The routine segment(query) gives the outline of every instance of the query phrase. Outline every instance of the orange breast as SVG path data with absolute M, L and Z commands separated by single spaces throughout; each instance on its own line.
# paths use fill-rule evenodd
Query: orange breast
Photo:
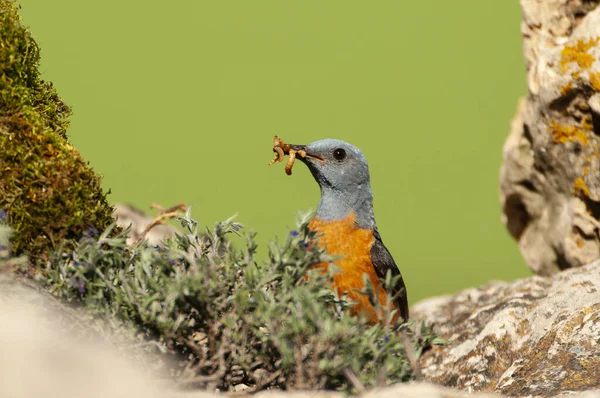
M 367 295 L 356 292 L 364 289 L 363 274 L 367 275 L 373 286 L 382 308 L 387 304 L 387 296 L 382 286 L 371 261 L 370 252 L 374 242 L 373 230 L 357 228 L 356 222 L 356 215 L 352 212 L 345 220 L 325 221 L 315 217 L 309 223 L 309 229 L 320 235 L 318 245 L 324 248 L 328 254 L 342 257 L 334 262 L 342 271 L 335 275 L 333 284 L 339 295 L 346 293 L 349 298 L 357 303 L 351 310 L 353 315 L 361 314 L 367 317 L 374 324 L 379 318 Z M 327 270 L 329 263 L 325 262 L 315 266 Z

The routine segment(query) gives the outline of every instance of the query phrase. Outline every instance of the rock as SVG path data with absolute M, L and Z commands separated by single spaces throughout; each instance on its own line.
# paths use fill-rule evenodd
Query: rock
M 113 215 L 117 220 L 117 224 L 125 228 L 131 226 L 131 230 L 126 243 L 131 244 L 137 241 L 144 231 L 147 226 L 153 221 L 153 217 L 149 217 L 142 211 L 128 204 L 116 204 Z M 146 240 L 152 245 L 160 245 L 163 238 L 171 238 L 178 229 L 166 224 L 160 224 L 152 228 L 145 236 Z
M 361 395 L 361 397 L 368 398 L 395 398 L 399 397 L 406 398 L 465 398 L 469 397 L 478 398 L 488 398 L 499 397 L 495 394 L 475 393 L 468 393 L 434 385 L 429 383 L 415 382 L 399 384 L 389 387 L 370 391 Z M 270 391 L 256 394 L 256 397 L 261 398 L 341 398 L 345 396 L 340 393 L 330 392 L 324 391 L 320 392 L 310 391 L 283 392 L 279 391 Z
M 427 381 L 468 391 L 493 392 L 510 396 L 553 396 L 558 394 L 600 389 L 600 261 L 586 266 L 568 270 L 548 278 L 536 276 L 510 283 L 496 282 L 477 288 L 468 289 L 456 295 L 424 300 L 413 307 L 414 319 L 421 318 L 433 323 L 436 330 L 451 344 L 433 349 L 422 357 L 423 375 Z
M 418 398 L 422 397 L 435 398 L 466 398 L 470 397 L 477 398 L 489 398 L 498 397 L 498 395 L 487 393 L 469 393 L 428 383 L 418 382 L 414 382 L 395 386 L 388 388 L 382 389 L 369 392 L 363 395 L 366 398 L 393 398 L 397 397 L 410 398 Z
M 567 0 L 521 0 L 523 15 L 522 29 L 524 53 L 527 69 L 528 96 L 520 101 L 504 149 L 504 157 L 501 171 L 500 198 L 503 208 L 503 220 L 512 236 L 518 241 L 519 247 L 527 263 L 535 274 L 550 275 L 564 269 L 581 266 L 600 258 L 600 168 L 599 149 L 600 121 L 600 15 L 599 1 Z
M 141 352 L 141 343 L 134 347 L 131 340 L 118 342 L 112 339 L 122 340 L 126 336 L 108 336 L 105 330 L 99 330 L 99 324 L 83 314 L 82 310 L 77 310 L 57 300 L 33 284 L 25 285 L 17 283 L 4 273 L 0 272 L 0 375 L 0 396 L 16 398 L 58 396 L 65 398 L 102 397 L 146 398 L 176 396 L 164 378 L 162 382 L 155 376 L 159 373 L 148 368 L 151 363 L 150 357 Z M 197 398 L 212 398 L 215 394 L 204 393 L 197 394 Z

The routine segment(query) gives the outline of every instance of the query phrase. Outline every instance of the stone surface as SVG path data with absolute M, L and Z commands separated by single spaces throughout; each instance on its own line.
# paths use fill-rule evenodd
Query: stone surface
M 516 240 L 527 263 L 536 274 L 549 275 L 564 269 L 584 265 L 600 258 L 600 177 L 599 166 L 600 104 L 600 36 L 600 14 L 599 1 L 587 0 L 521 0 L 523 12 L 522 32 L 523 38 L 523 50 L 527 71 L 528 95 L 520 101 L 504 149 L 504 158 L 501 172 L 500 197 L 503 208 L 503 219 L 509 231 Z
M 489 398 L 498 397 L 498 395 L 486 393 L 468 393 L 434 385 L 429 383 L 416 382 L 400 384 L 390 387 L 370 391 L 361 395 L 361 397 L 368 398 L 396 398 L 400 397 L 405 398 L 464 398 L 468 397 L 479 398 Z M 326 392 L 304 391 L 290 392 L 270 391 L 257 394 L 256 396 L 260 398 L 342 398 L 343 394 L 332 392 Z
M 0 273 L 0 396 L 13 398 L 54 397 L 68 398 L 97 397 L 151 398 L 169 396 L 163 380 L 160 384 L 152 371 L 147 368 L 151 363 L 148 357 L 138 352 L 142 348 L 122 345 L 122 336 L 112 340 L 106 332 L 79 311 L 67 306 L 33 285 L 26 285 L 14 282 L 8 275 Z M 202 398 L 214 397 L 214 394 L 203 393 Z
M 436 329 L 450 344 L 426 353 L 422 360 L 423 373 L 427 381 L 468 391 L 493 392 L 510 396 L 552 396 L 564 393 L 600 389 L 600 262 L 566 271 L 548 278 L 536 276 L 511 283 L 497 282 L 478 288 L 468 289 L 456 295 L 429 299 L 419 303 L 413 309 L 414 319 L 422 318 L 434 323 Z

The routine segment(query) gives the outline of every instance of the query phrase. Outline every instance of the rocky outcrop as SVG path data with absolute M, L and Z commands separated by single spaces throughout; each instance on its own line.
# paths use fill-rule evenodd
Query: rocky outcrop
M 431 382 L 468 391 L 494 392 L 510 396 L 552 396 L 563 393 L 600 389 L 600 262 L 559 273 L 551 278 L 533 277 L 510 283 L 497 282 L 478 288 L 468 289 L 456 295 L 425 300 L 414 307 L 414 316 L 434 323 L 437 332 L 450 342 L 447 346 L 437 348 L 426 354 L 422 361 L 424 378 Z
M 528 96 L 520 101 L 504 150 L 504 160 L 501 172 L 501 199 L 504 221 L 509 231 L 516 240 L 527 263 L 536 274 L 549 275 L 563 269 L 584 265 L 600 258 L 600 168 L 599 151 L 600 118 L 600 9 L 598 0 L 521 0 L 523 12 L 522 34 L 527 73 Z

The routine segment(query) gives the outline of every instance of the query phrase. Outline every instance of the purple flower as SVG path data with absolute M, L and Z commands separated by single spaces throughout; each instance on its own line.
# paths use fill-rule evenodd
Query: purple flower
M 77 288 L 80 294 L 85 294 L 86 292 L 85 286 L 82 280 L 78 278 L 76 279 L 77 287 Z
M 8 213 L 6 211 L 2 210 L 0 210 L 0 221 L 5 221 L 7 219 L 8 215 Z
M 299 235 L 298 231 L 294 230 L 293 229 L 290 233 L 290 236 L 293 237 L 297 237 Z
M 89 226 L 87 230 L 87 234 L 85 234 L 89 237 L 95 237 L 99 235 L 99 231 L 94 227 L 93 226 Z

